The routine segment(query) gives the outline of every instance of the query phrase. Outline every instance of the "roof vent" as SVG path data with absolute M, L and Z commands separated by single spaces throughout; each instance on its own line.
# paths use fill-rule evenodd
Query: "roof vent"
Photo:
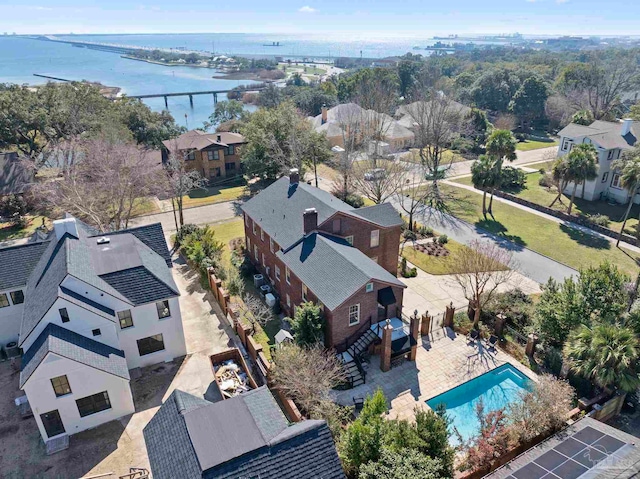
M 110 238 L 104 236 L 97 239 L 97 244 L 99 245 L 106 244 L 110 243 Z
M 222 142 L 221 135 L 217 135 L 217 141 L 218 143 Z

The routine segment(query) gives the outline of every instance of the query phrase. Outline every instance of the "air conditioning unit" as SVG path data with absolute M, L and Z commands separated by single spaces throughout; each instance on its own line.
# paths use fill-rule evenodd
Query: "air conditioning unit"
M 264 284 L 264 276 L 261 274 L 255 274 L 253 277 L 255 287 L 258 288 Z
M 265 295 L 269 293 L 271 293 L 271 286 L 267 284 L 260 286 L 260 290 L 263 295 Z

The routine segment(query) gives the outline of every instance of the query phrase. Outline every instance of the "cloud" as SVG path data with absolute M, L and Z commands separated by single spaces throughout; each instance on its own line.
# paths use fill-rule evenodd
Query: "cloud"
M 27 7 L 29 10 L 44 11 L 49 11 L 53 10 L 53 8 L 41 6 L 31 6 Z
M 567 3 L 570 0 L 556 0 L 556 3 L 561 4 Z
M 311 14 L 319 12 L 318 11 L 318 10 L 307 5 L 308 6 L 304 6 L 299 9 L 298 12 L 303 13 Z

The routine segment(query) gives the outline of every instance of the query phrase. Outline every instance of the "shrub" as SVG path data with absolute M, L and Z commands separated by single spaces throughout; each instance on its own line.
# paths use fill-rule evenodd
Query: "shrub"
M 25 216 L 28 211 L 28 203 L 22 195 L 11 194 L 0 199 L 0 217 L 6 218 L 14 227 L 24 227 L 26 224 Z
M 354 194 L 349 194 L 344 198 L 344 202 L 348 204 L 354 208 L 360 208 L 364 205 L 364 201 L 362 197 L 358 195 Z
M 462 154 L 467 154 L 471 153 L 475 151 L 476 146 L 473 140 L 468 138 L 459 137 L 454 139 L 450 146 L 450 150 L 458 152 Z
M 596 214 L 588 217 L 588 221 L 596 225 L 604 227 L 609 227 L 610 223 L 610 219 L 608 216 L 600 214 Z
M 472 321 L 469 318 L 466 312 L 460 311 L 455 313 L 454 318 L 454 330 L 462 334 L 467 334 L 472 329 L 473 325 Z
M 508 166 L 502 168 L 501 181 L 501 185 L 503 189 L 517 189 L 524 188 L 526 181 L 526 174 L 520 169 Z
M 483 312 L 483 319 L 493 319 L 496 315 L 500 313 L 504 314 L 509 322 L 518 327 L 519 330 L 523 330 L 531 324 L 535 310 L 532 299 L 520 289 L 517 288 L 510 291 L 496 294 L 485 306 Z
M 417 238 L 417 236 L 415 232 L 408 229 L 403 232 L 403 236 L 405 240 L 411 241 L 415 241 Z
M 240 273 L 238 269 L 232 265 L 228 268 L 225 271 L 226 280 L 223 280 L 225 287 L 231 296 L 241 296 L 244 292 L 244 282 Z
M 312 345 L 318 343 L 323 343 L 324 339 L 324 330 L 325 322 L 320 307 L 311 302 L 307 302 L 301 304 L 296 310 L 294 318 L 291 319 L 291 325 L 297 345 L 304 346 Z
M 538 182 L 539 186 L 541 186 L 547 188 L 551 188 L 555 186 L 555 182 L 551 173 L 543 173 L 543 175 L 539 178 Z
M 405 267 L 401 272 L 402 276 L 405 278 L 412 278 L 417 276 L 417 268 L 413 267 L 413 268 L 408 269 Z
M 176 235 L 176 239 L 177 239 L 179 244 L 182 240 L 182 239 L 198 230 L 199 228 L 197 225 L 193 224 L 184 224 L 179 230 Z
M 438 243 L 442 245 L 447 244 L 448 242 L 448 236 L 443 234 L 438 237 Z
M 433 230 L 431 227 L 423 226 L 419 226 L 418 231 L 419 234 L 423 236 L 428 237 L 433 236 Z

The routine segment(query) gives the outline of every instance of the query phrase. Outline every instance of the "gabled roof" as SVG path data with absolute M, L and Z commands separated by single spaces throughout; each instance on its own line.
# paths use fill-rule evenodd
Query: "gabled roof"
M 171 255 L 168 249 L 163 229 L 161 223 L 156 223 L 147 225 L 111 232 L 94 236 L 110 236 L 129 233 L 136 237 L 165 260 L 167 266 L 172 267 Z
M 172 479 L 178 477 L 186 479 L 255 477 L 265 479 L 296 478 L 309 477 L 344 478 L 332 439 L 324 421 L 306 421 L 290 426 L 267 387 L 262 387 L 230 399 L 212 403 L 178 390 L 174 391 L 143 430 L 152 472 L 155 479 Z
M 213 146 L 226 147 L 230 145 L 244 143 L 245 141 L 244 137 L 238 133 L 228 132 L 207 133 L 201 130 L 191 130 L 175 138 L 163 141 L 163 145 L 169 150 L 176 148 L 179 150 L 192 150 L 190 149 L 201 150 Z
M 21 287 L 26 285 L 30 275 L 50 243 L 46 241 L 44 242 L 32 243 L 0 249 L 0 291 Z
M 68 274 L 126 303 L 134 305 L 156 301 L 160 292 L 166 292 L 168 297 L 177 296 L 178 290 L 165 259 L 168 253 L 162 255 L 148 246 L 133 233 L 124 230 L 109 236 L 110 242 L 98 245 L 98 238 L 104 235 L 94 236 L 98 232 L 76 219 L 78 238 L 67 232 L 59 241 L 53 233 L 48 245 L 29 278 L 25 294 L 25 302 L 20 335 L 20 344 L 22 344 L 58 298 L 58 288 Z M 111 280 L 113 274 L 134 268 L 141 268 L 147 271 L 143 274 L 137 272 L 135 277 L 149 282 L 150 287 L 145 289 L 147 295 L 142 291 L 144 284 L 132 284 L 132 272 L 124 273 L 115 280 L 106 281 L 103 276 Z M 163 240 L 162 228 L 158 225 L 152 229 L 143 229 L 135 228 L 135 232 L 148 239 L 144 232 L 154 231 L 162 235 Z M 159 242 L 152 242 L 156 250 L 161 250 Z
M 54 354 L 128 380 L 130 379 L 124 352 L 64 328 L 50 322 L 22 358 L 22 368 L 20 378 L 21 389 L 32 374 L 49 353 Z
M 30 167 L 26 160 L 21 160 L 15 152 L 0 152 L 0 195 L 19 194 L 23 193 L 34 181 L 34 169 Z
M 561 137 L 565 137 L 575 139 L 584 138 L 588 138 L 593 142 L 605 149 L 611 149 L 618 148 L 624 150 L 629 149 L 635 145 L 640 135 L 640 122 L 636 121 L 632 121 L 630 131 L 624 136 L 621 135 L 624 122 L 619 121 L 613 122 L 597 120 L 588 126 L 571 123 L 561 130 L 558 134 Z
M 110 273 L 100 276 L 103 280 L 128 299 L 132 304 L 136 305 L 146 304 L 179 295 L 176 287 L 172 288 L 156 277 L 146 268 L 142 266 L 136 267 Z
M 304 235 L 303 222 L 303 216 L 305 209 L 316 208 L 318 215 L 318 226 L 338 212 L 377 224 L 383 227 L 402 224 L 397 213 L 391 214 L 390 206 L 380 205 L 359 209 L 355 209 L 329 193 L 302 182 L 291 184 L 288 177 L 282 177 L 243 205 L 242 209 L 271 237 L 284 249 L 288 248 L 300 239 Z
M 403 283 L 363 253 L 342 239 L 319 233 L 312 233 L 291 248 L 285 251 L 278 251 L 277 255 L 294 274 L 308 287 L 329 310 L 334 310 L 359 290 L 364 288 L 367 283 L 374 280 L 400 287 L 406 287 Z
M 427 101 L 418 101 L 405 105 L 400 105 L 396 111 L 395 116 L 399 118 L 407 116 L 411 118 L 412 113 L 416 113 L 420 110 L 429 106 L 430 103 Z M 453 100 L 450 100 L 448 110 L 457 113 L 461 115 L 466 115 L 470 113 L 472 109 L 469 107 L 463 104 Z

